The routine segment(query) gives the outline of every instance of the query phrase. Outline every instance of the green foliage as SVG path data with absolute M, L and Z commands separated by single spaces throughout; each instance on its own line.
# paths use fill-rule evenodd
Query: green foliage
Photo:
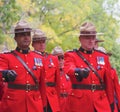
M 0 43 L 4 41 L 5 40 L 5 36 L 8 31 L 8 29 L 9 31 L 14 22 L 18 20 L 19 19 L 19 15 L 18 15 L 20 8 L 21 7 L 17 6 L 15 0 L 1 0 L 0 3 Z
M 47 51 L 50 52 L 55 46 L 59 45 L 65 50 L 63 51 L 74 49 L 72 48 L 77 48 L 81 45 L 80 44 L 78 40 L 79 29 L 81 24 L 85 21 L 92 21 L 95 25 L 97 29 L 98 32 L 103 32 L 104 34 L 105 35 L 98 37 L 101 39 L 105 40 L 105 42 L 100 44 L 102 46 L 106 48 L 106 50 L 114 52 L 111 58 L 111 62 L 112 64 L 118 71 L 120 74 L 120 69 L 119 62 L 120 64 L 119 53 L 119 45 L 116 44 L 116 40 L 119 36 L 119 28 L 118 20 L 117 20 L 113 17 L 115 8 L 114 7 L 118 0 L 66 0 L 16 0 L 1 0 L 0 3 L 0 43 L 2 43 L 8 36 L 6 37 L 5 33 L 10 30 L 12 25 L 17 21 L 21 19 L 25 19 L 32 23 L 33 28 L 39 28 L 45 32 L 47 34 L 48 38 L 52 38 L 47 44 Z M 12 42 L 13 46 L 14 45 L 16 43 Z M 118 15 L 116 16 L 119 16 L 119 12 Z M 13 47 L 12 45 L 11 48 Z
M 120 46 L 119 48 L 120 44 L 114 43 L 112 50 L 110 51 L 112 54 L 112 56 L 110 58 L 112 66 L 116 69 L 119 74 L 120 72 L 120 58 L 119 60 L 120 56 Z M 119 76 L 120 78 L 120 75 Z

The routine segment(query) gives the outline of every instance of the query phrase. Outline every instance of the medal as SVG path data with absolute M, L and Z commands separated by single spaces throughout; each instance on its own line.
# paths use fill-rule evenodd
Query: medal
M 42 61 L 40 58 L 34 58 L 34 62 L 35 66 L 43 66 Z
M 50 61 L 49 67 L 53 67 L 54 65 L 52 58 L 51 57 L 49 61 Z
M 40 66 L 43 66 L 42 61 L 40 58 L 39 61 Z

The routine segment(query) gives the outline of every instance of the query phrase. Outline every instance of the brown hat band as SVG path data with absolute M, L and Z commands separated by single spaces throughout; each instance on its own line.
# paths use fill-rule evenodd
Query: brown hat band
M 35 37 L 37 38 L 32 38 L 32 41 L 37 41 L 42 40 L 46 40 L 48 38 L 44 37 L 39 38 Z
M 33 29 L 29 28 L 24 28 L 20 29 L 15 29 L 15 33 L 20 33 L 25 32 L 29 32 Z
M 95 35 L 96 33 L 96 31 L 82 31 L 80 32 L 81 36 L 83 33 L 83 35 L 87 34 L 90 35 L 88 34 L 93 35 L 91 34 Z

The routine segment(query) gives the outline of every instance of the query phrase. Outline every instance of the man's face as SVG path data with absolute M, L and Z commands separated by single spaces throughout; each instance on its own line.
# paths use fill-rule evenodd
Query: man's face
M 40 52 L 44 52 L 46 48 L 46 40 L 40 40 L 38 41 L 34 41 L 32 44 L 32 45 L 34 49 L 35 50 Z
M 86 50 L 92 50 L 93 49 L 95 45 L 96 37 L 95 35 L 90 35 L 92 36 L 87 37 L 89 36 L 82 36 L 79 38 L 81 45 L 81 47 L 85 49 Z
M 63 68 L 64 66 L 64 55 L 58 55 L 59 64 L 59 68 Z
M 31 42 L 31 33 L 29 32 L 23 32 L 21 33 L 16 33 L 14 38 L 17 43 L 17 46 L 22 49 L 24 49 L 28 48 Z
M 95 42 L 94 48 L 97 49 L 98 47 L 98 42 Z

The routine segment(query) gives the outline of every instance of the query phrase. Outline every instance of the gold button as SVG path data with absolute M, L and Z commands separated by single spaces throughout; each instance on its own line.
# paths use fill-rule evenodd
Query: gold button
M 89 55 L 89 57 L 92 57 L 92 55 Z
M 30 81 L 26 81 L 27 85 L 29 82 Z
M 74 95 L 74 93 L 71 94 Z
M 28 65 L 28 62 L 25 63 Z

